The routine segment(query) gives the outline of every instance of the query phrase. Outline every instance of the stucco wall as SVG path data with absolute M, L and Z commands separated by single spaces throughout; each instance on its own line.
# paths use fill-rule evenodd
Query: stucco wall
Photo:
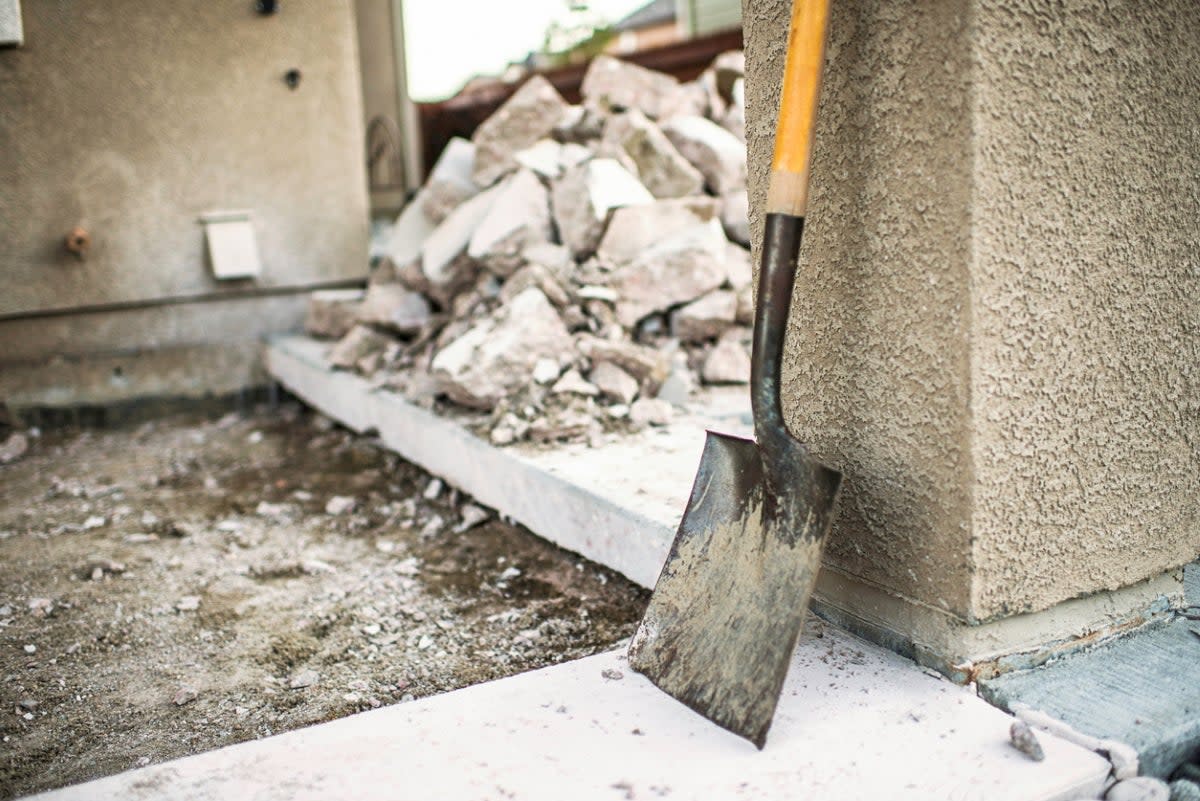
M 973 12 L 975 57 L 972 396 L 975 423 L 974 556 L 976 567 L 973 607 L 980 618 L 1038 608 L 1078 594 L 1125 586 L 1200 555 L 1200 16 L 1191 0 L 1074 0 L 1065 4 L 976 2 Z
M 969 336 L 970 185 L 970 53 L 964 4 L 955 0 L 896 2 L 833 2 L 827 73 L 818 120 L 810 203 L 784 367 L 784 406 L 791 430 L 847 476 L 838 520 L 828 543 L 827 563 L 865 580 L 964 617 L 970 612 L 970 455 L 969 358 L 963 344 Z M 788 1 L 745 2 L 743 13 L 748 55 L 747 118 L 753 226 L 759 230 L 786 40 Z
M 0 315 L 110 303 L 242 291 L 248 283 L 220 283 L 211 278 L 197 215 L 215 209 L 252 209 L 265 273 L 252 287 L 296 286 L 366 273 L 366 199 L 354 17 L 350 0 L 280 4 L 280 14 L 261 18 L 249 0 L 163 3 L 123 0 L 87 3 L 41 0 L 24 5 L 25 45 L 0 51 L 0 260 L 4 290 L 0 295 Z M 62 248 L 63 235 L 80 223 L 91 232 L 95 246 L 82 263 Z M 294 92 L 285 85 L 282 75 L 292 67 L 301 70 L 302 81 Z
M 785 406 L 793 431 L 848 476 L 841 515 L 830 539 L 828 566 L 926 607 L 972 621 L 1045 608 L 1061 600 L 1134 583 L 1185 562 L 1200 552 L 1200 409 L 1197 405 L 1200 272 L 1197 268 L 1200 36 L 1195 16 L 1183 0 L 1150 4 L 1071 2 L 1051 14 L 1035 3 L 846 1 L 834 3 L 827 74 L 818 127 L 808 225 L 785 366 Z M 786 34 L 787 0 L 746 0 L 742 16 L 746 27 L 752 222 L 759 227 Z

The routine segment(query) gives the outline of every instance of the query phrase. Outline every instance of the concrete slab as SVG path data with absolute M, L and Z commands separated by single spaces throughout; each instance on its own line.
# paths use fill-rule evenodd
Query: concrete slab
M 707 722 L 628 669 L 621 650 L 184 759 L 37 796 L 42 801 L 287 799 L 291 800 L 514 799 L 791 799 L 923 801 L 948 798 L 985 801 L 1063 801 L 1098 796 L 1110 766 L 1099 756 L 1048 735 L 1041 735 L 1046 761 L 1035 764 L 1008 745 L 1009 717 L 957 686 L 925 674 L 904 659 L 829 627 L 819 636 L 809 636 L 798 648 L 769 740 L 763 751 Z
M 1180 616 L 1168 623 L 1149 627 L 1086 652 L 1074 654 L 1036 669 L 1010 673 L 978 683 L 983 697 L 1008 710 L 1019 703 L 1059 719 L 1085 735 L 1124 742 L 1137 751 L 1141 774 L 1166 778 L 1182 763 L 1200 751 L 1200 624 Z M 1200 604 L 1196 584 L 1200 564 L 1187 567 L 1190 602 Z

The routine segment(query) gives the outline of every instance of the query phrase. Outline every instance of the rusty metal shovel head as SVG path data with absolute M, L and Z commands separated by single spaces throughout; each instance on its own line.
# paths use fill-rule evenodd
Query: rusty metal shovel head
M 648 607 L 629 650 L 630 666 L 650 678 L 658 687 L 717 724 L 763 747 L 803 622 L 841 482 L 840 474 L 813 461 L 800 442 L 778 443 L 768 458 L 785 462 L 764 468 L 764 451 L 753 441 L 708 431 L 704 452 L 684 516 Z M 789 487 L 775 489 L 769 476 L 787 475 Z

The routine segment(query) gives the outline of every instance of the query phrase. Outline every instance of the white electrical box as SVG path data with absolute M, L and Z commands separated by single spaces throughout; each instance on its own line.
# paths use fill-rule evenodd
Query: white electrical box
M 0 46 L 9 45 L 23 45 L 23 29 L 20 0 L 0 0 Z
M 250 211 L 220 211 L 207 213 L 201 216 L 200 221 L 204 226 L 209 260 L 214 277 L 220 280 L 255 278 L 261 274 L 261 265 Z

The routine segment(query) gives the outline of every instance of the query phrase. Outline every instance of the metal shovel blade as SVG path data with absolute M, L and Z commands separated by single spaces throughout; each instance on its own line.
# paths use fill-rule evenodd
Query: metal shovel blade
M 775 442 L 769 467 L 764 465 L 764 453 L 755 441 L 708 431 L 703 455 L 684 516 L 648 607 L 629 650 L 630 666 L 652 680 L 659 688 L 717 724 L 763 747 L 806 613 L 808 599 L 819 568 L 824 539 L 831 524 L 841 476 L 811 459 L 803 445 L 793 439 L 791 447 Z M 777 489 L 771 476 L 785 476 L 788 486 Z

